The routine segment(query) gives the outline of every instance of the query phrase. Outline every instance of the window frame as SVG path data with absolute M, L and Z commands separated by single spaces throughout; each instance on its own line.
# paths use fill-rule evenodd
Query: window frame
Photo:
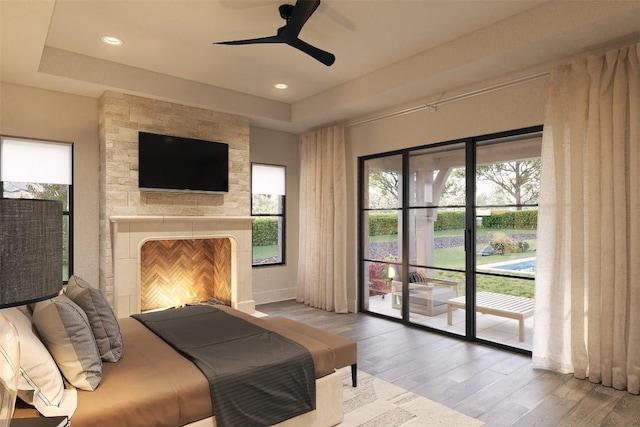
M 498 275 L 477 270 L 476 259 L 476 250 L 470 247 L 477 241 L 476 218 L 476 168 L 477 164 L 476 153 L 477 146 L 487 141 L 506 142 L 520 139 L 522 135 L 542 134 L 543 126 L 539 125 L 504 132 L 465 138 L 372 154 L 358 157 L 358 200 L 357 239 L 358 311 L 367 314 L 468 341 L 479 342 L 490 346 L 529 355 L 532 351 L 498 342 L 489 340 L 478 335 L 476 321 L 475 296 L 468 301 L 467 305 L 464 336 L 438 327 L 425 325 L 411 320 L 408 301 L 409 287 L 408 272 L 411 267 L 427 268 L 433 270 L 457 272 L 465 275 L 463 287 L 466 296 L 477 293 L 476 276 L 497 276 L 501 278 L 524 280 L 534 283 L 536 277 L 523 277 L 516 274 L 502 273 Z M 399 261 L 389 261 L 372 257 L 366 247 L 368 240 L 369 213 L 385 209 L 372 208 L 367 199 L 369 181 L 366 175 L 368 161 L 398 156 L 402 156 L 402 184 L 401 201 L 397 209 L 399 223 L 410 224 L 410 211 L 419 208 L 410 204 L 410 155 L 420 150 L 450 146 L 463 143 L 465 148 L 466 190 L 464 205 L 452 205 L 447 207 L 465 207 L 465 237 L 464 241 L 465 257 L 464 271 L 433 265 L 420 265 L 410 262 L 410 225 L 399 230 Z M 370 309 L 366 293 L 371 291 L 366 270 L 370 264 L 382 262 L 402 269 L 402 276 L 393 280 L 402 281 L 402 288 L 404 299 L 399 315 L 395 317 L 384 312 L 377 312 Z M 518 207 L 514 203 L 503 205 L 490 205 L 490 207 Z M 538 203 L 521 205 L 526 208 L 538 208 Z M 424 206 L 430 208 L 440 208 L 440 206 Z
M 257 268 L 275 266 L 282 266 L 286 265 L 286 209 L 287 175 L 287 169 L 286 165 L 260 162 L 251 162 L 251 169 L 250 180 L 251 184 L 250 201 L 251 216 L 255 218 L 268 217 L 277 217 L 281 221 L 281 225 L 279 228 L 279 247 L 280 259 L 276 262 L 254 263 L 253 254 L 253 238 L 252 241 L 252 268 Z M 253 178 L 254 170 L 254 166 L 264 166 L 282 168 L 284 173 L 284 190 L 285 194 L 280 196 L 281 198 L 281 213 L 255 213 L 254 209 Z M 253 224 L 252 226 L 252 237 L 253 235 Z
M 62 144 L 70 146 L 70 150 L 71 184 L 67 185 L 67 191 L 68 207 L 63 206 L 63 230 L 65 226 L 64 222 L 68 222 L 67 249 L 67 275 L 66 279 L 63 278 L 63 283 L 67 284 L 69 278 L 73 275 L 74 255 L 74 202 L 74 193 L 73 189 L 74 173 L 74 143 L 72 142 L 23 137 L 8 135 L 4 135 L 0 134 L 0 152 L 1 154 L 3 141 L 6 139 L 31 142 L 54 144 Z M 0 197 L 4 197 L 5 180 L 0 179 Z M 62 268 L 64 269 L 64 258 Z M 13 181 L 6 181 L 7 182 L 15 182 Z

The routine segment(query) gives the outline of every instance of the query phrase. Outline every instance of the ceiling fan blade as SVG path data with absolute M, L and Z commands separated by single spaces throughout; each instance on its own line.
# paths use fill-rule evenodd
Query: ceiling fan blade
M 297 38 L 292 40 L 286 40 L 286 43 L 296 48 L 309 55 L 320 62 L 327 66 L 331 66 L 335 61 L 335 56 L 328 52 L 311 45 Z
M 292 12 L 292 14 L 285 28 L 288 37 L 297 37 L 304 25 L 318 7 L 320 4 L 320 0 L 297 0 Z
M 215 42 L 212 44 L 221 44 L 234 45 L 249 44 L 272 43 L 285 43 L 281 36 L 270 36 L 268 37 L 259 37 L 254 39 L 236 40 L 232 40 L 224 42 Z
M 299 33 L 306 22 L 316 10 L 320 4 L 320 0 L 297 0 L 295 6 L 287 4 L 281 5 L 279 9 L 282 18 L 286 19 L 288 22 L 277 30 L 277 34 L 273 36 L 249 39 L 218 42 L 214 42 L 214 44 L 234 45 L 261 44 L 270 43 L 285 43 L 307 54 L 327 66 L 331 66 L 335 61 L 335 56 L 329 52 L 320 49 L 305 42 L 298 38 Z
M 285 41 L 278 35 L 274 36 L 271 36 L 258 38 L 239 40 L 218 42 L 214 42 L 213 44 L 234 45 L 261 44 L 270 43 L 284 43 Z

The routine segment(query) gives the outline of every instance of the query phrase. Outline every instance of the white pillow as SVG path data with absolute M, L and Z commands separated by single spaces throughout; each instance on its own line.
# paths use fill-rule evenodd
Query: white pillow
M 82 308 L 87 316 L 98 348 L 103 361 L 116 362 L 120 359 L 123 349 L 123 340 L 118 322 L 110 306 L 107 301 L 99 290 L 93 287 L 80 277 L 74 275 L 70 277 L 65 292 L 68 297 Z
M 10 319 L 18 331 L 20 343 L 20 374 L 18 382 L 18 396 L 27 403 L 33 405 L 45 416 L 52 409 L 57 408 L 61 401 L 63 394 L 64 387 L 62 378 L 57 366 L 49 353 L 38 337 L 34 334 L 31 321 L 20 308 L 15 307 L 0 310 L 3 315 Z
M 82 309 L 64 294 L 54 298 L 36 303 L 33 313 L 33 322 L 42 340 L 65 378 L 76 388 L 92 391 L 97 388 L 102 377 L 102 363 L 98 349 L 86 315 Z

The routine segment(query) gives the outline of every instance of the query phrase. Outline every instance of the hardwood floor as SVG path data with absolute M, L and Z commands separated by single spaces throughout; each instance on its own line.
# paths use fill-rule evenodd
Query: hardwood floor
M 485 422 L 491 427 L 516 426 L 640 426 L 640 397 L 575 378 L 571 375 L 563 375 L 533 368 L 529 357 L 405 326 L 399 323 L 362 314 L 338 314 L 323 311 L 290 301 L 259 305 L 256 309 L 271 316 L 284 316 L 358 341 L 358 368 L 368 373 Z

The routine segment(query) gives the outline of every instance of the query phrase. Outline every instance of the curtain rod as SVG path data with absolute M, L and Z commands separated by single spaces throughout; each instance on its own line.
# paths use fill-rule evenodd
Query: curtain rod
M 479 95 L 488 93 L 527 82 L 537 80 L 548 76 L 550 72 L 544 72 L 501 83 L 476 90 L 453 96 L 428 103 L 418 105 L 408 108 L 390 113 L 347 124 L 343 127 L 353 127 L 390 118 L 396 117 L 425 110 L 436 111 L 438 106 L 464 99 L 470 98 Z

